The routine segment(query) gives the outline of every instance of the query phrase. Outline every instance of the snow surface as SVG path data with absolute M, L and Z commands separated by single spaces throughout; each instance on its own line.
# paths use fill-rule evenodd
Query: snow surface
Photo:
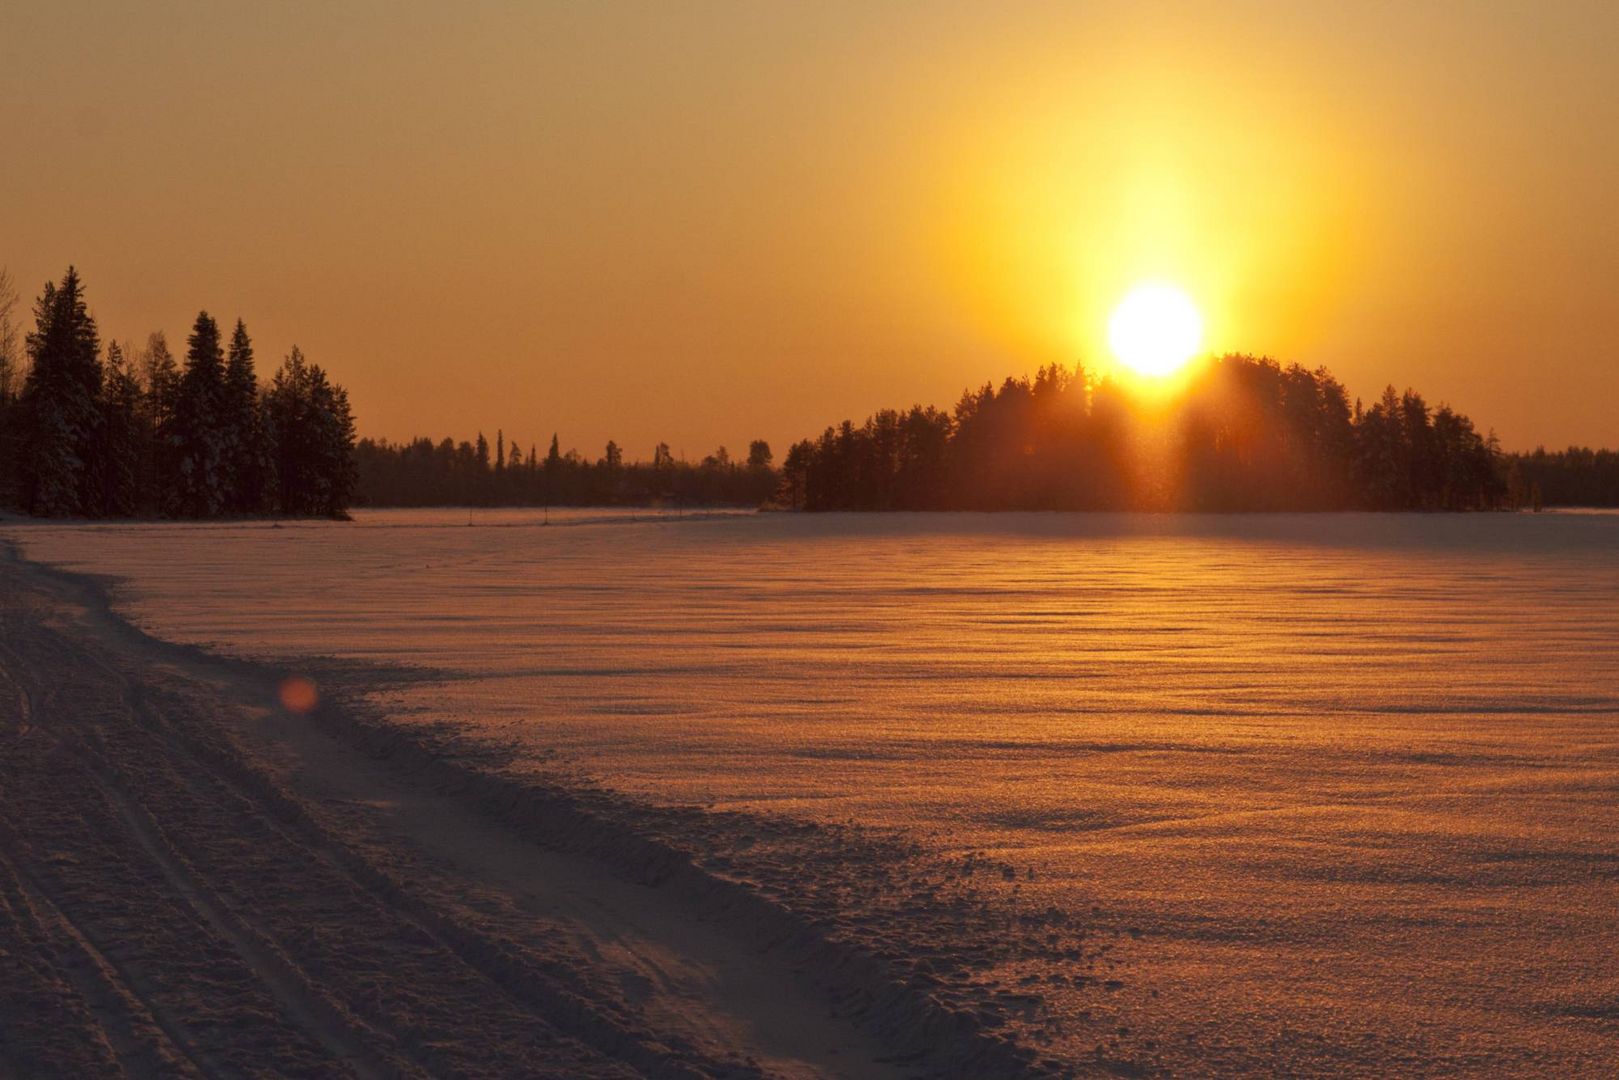
M 255 657 L 321 657 L 433 669 L 442 678 L 377 691 L 399 723 L 450 722 L 469 734 L 513 741 L 533 762 L 569 762 L 613 789 L 649 800 L 895 832 L 947 861 L 971 857 L 1004 866 L 1007 911 L 1046 913 L 1038 926 L 1007 916 L 1005 934 L 1026 944 L 967 974 L 1039 1002 L 1023 1037 L 1070 1061 L 1104 1043 L 1179 1072 L 1286 1071 L 1607 1075 L 1619 1065 L 1619 517 L 1611 514 L 1223 516 L 1083 515 L 653 515 L 617 512 L 462 511 L 360 512 L 354 524 L 20 525 L 3 529 L 32 560 L 119 579 L 119 608 L 158 637 Z M 1118 940 L 1085 975 L 1027 944 L 1077 924 Z M 952 942 L 939 942 L 937 968 L 952 972 Z

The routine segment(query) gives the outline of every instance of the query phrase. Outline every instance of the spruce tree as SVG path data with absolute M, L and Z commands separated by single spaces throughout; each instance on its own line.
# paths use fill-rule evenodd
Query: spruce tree
M 294 515 L 306 512 L 300 503 L 310 455 L 305 445 L 308 370 L 301 351 L 294 346 L 273 378 L 266 400 L 265 416 L 274 444 L 276 487 L 275 509 L 281 513 Z
M 172 480 L 175 473 L 175 442 L 174 419 L 180 379 L 179 369 L 162 331 L 155 331 L 149 335 L 138 365 L 142 393 L 141 408 L 141 429 L 143 440 L 139 466 L 142 511 L 147 513 L 172 510 Z
M 179 390 L 180 371 L 163 333 L 157 330 L 149 335 L 141 360 L 139 376 L 147 399 L 146 405 L 153 428 L 166 432 L 172 428 L 174 412 Z
M 18 490 L 18 473 L 22 448 L 20 411 L 17 400 L 23 381 L 23 349 L 22 336 L 15 322 L 15 311 L 18 295 L 10 275 L 4 268 L 0 268 L 0 506 L 20 506 L 20 494 Z
M 102 380 L 97 329 L 83 299 L 82 282 L 71 265 L 59 287 L 47 282 L 36 305 L 36 329 L 26 340 L 32 362 L 19 403 L 22 440 L 20 468 L 23 506 L 39 516 L 68 516 L 99 512 L 99 493 L 93 489 L 88 465 L 94 454 L 99 433 Z
M 132 516 L 138 512 L 142 501 L 140 467 L 144 438 L 140 386 L 120 344 L 114 340 L 108 344 L 103 395 L 103 420 L 98 454 L 101 510 L 107 515 L 122 517 Z
M 22 335 L 15 321 L 15 311 L 18 295 L 11 276 L 5 268 L 0 268 L 0 407 L 14 401 L 20 392 L 23 379 L 23 342 Z
M 187 363 L 180 380 L 175 409 L 173 444 L 176 454 L 173 511 L 184 517 L 215 517 L 226 508 L 228 436 L 224 360 L 217 323 L 204 311 L 199 313 L 188 341 Z
M 230 341 L 224 377 L 224 406 L 228 445 L 227 458 L 228 510 L 246 515 L 264 510 L 268 492 L 268 478 L 271 467 L 270 450 L 260 407 L 252 344 L 243 321 L 238 318 Z
M 491 505 L 500 505 L 505 501 L 506 495 L 507 464 L 505 443 L 503 429 L 497 429 L 497 434 L 493 476 L 490 487 L 492 492 L 489 501 Z
M 295 346 L 273 380 L 264 405 L 274 436 L 278 510 L 286 514 L 340 516 L 347 507 L 356 479 L 354 456 L 355 435 L 353 418 L 345 389 L 331 382 L 319 366 L 308 364 Z
M 310 414 L 313 426 L 310 442 L 313 453 L 314 474 L 312 478 L 310 507 L 312 512 L 326 517 L 340 517 L 345 513 L 357 479 L 354 460 L 355 426 L 346 391 L 343 387 L 331 382 L 322 368 L 317 365 L 311 367 Z

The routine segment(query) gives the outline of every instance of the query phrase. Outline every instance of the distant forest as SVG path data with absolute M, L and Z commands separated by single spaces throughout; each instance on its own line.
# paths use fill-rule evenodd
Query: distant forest
M 294 347 L 266 386 L 255 377 L 253 345 L 240 319 L 227 341 L 206 311 L 196 316 L 182 367 L 159 332 L 138 347 L 113 341 L 103 350 L 75 269 L 46 284 L 35 304 L 33 329 L 25 333 L 14 318 L 16 292 L 0 270 L 0 504 L 40 516 L 202 518 L 267 514 L 341 516 L 348 506 L 737 505 L 806 510 L 1478 510 L 1551 506 L 1619 506 L 1619 452 L 1578 448 L 1507 455 L 1465 415 L 1391 386 L 1366 406 L 1326 371 L 1233 354 L 1203 365 L 1175 395 L 1154 402 L 1083 370 L 1049 366 L 1036 375 L 966 391 L 951 411 L 922 406 L 877 412 L 860 425 L 847 421 L 792 446 L 778 466 L 766 441 L 756 439 L 740 461 L 723 448 L 690 463 L 659 443 L 650 462 L 628 461 L 615 441 L 593 460 L 550 439 L 544 451 L 497 431 L 494 440 L 357 441 L 346 392 Z
M 792 448 L 783 464 L 789 504 L 810 509 L 1184 509 L 1188 510 L 1477 509 L 1503 505 L 1509 494 L 1494 447 L 1467 418 L 1443 407 L 1435 413 L 1417 393 L 1389 390 L 1369 408 L 1362 408 L 1330 374 L 1243 356 L 1226 356 L 1207 366 L 1166 406 L 1137 401 L 1111 380 L 1090 381 L 1084 373 L 1051 365 L 1032 378 L 1014 379 L 965 393 L 950 414 L 934 408 L 879 412 L 858 426 L 848 421 Z
M 1516 507 L 1564 506 L 1585 507 L 1619 507 L 1619 451 L 1572 447 L 1564 451 L 1548 452 L 1543 447 L 1531 453 L 1510 455 L 1505 462 L 1510 488 L 1517 495 L 1512 504 Z
M 533 443 L 526 450 L 498 430 L 493 447 L 481 432 L 473 442 L 421 438 L 399 444 L 364 439 L 357 445 L 358 503 L 371 506 L 503 506 L 724 505 L 757 506 L 771 501 L 779 485 L 779 474 L 772 466 L 772 450 L 764 440 L 753 440 L 745 460 L 735 461 L 724 446 L 695 463 L 675 459 L 667 443 L 657 445 L 651 462 L 627 462 L 617 442 L 608 441 L 601 456 L 592 462 L 574 449 L 562 452 L 555 434 L 543 456 Z
M 952 412 L 920 407 L 878 412 L 859 425 L 849 421 L 793 446 L 783 460 L 782 505 L 811 510 L 943 509 L 1276 511 L 1281 510 L 1473 510 L 1558 504 L 1619 505 L 1619 454 L 1575 449 L 1560 454 L 1504 455 L 1492 435 L 1481 435 L 1469 418 L 1443 405 L 1433 409 L 1418 392 L 1389 389 L 1366 407 L 1327 372 L 1241 355 L 1227 355 L 1205 365 L 1173 399 L 1156 403 L 1128 394 L 1115 382 L 1056 367 L 965 393 Z
M 861 424 L 848 421 L 793 446 L 777 469 L 767 442 L 754 441 L 745 461 L 734 461 L 723 447 L 694 464 L 676 460 L 662 443 L 649 463 L 628 463 L 614 441 L 593 461 L 551 439 L 544 453 L 497 432 L 492 446 L 481 432 L 474 441 L 359 442 L 358 501 L 373 506 L 474 505 L 761 505 L 804 510 L 1477 510 L 1562 505 L 1619 506 L 1619 453 L 1575 448 L 1556 453 L 1506 454 L 1467 417 L 1444 405 L 1434 408 L 1417 392 L 1388 389 L 1367 407 L 1327 372 L 1233 354 L 1206 365 L 1181 392 L 1162 402 L 1143 401 L 1114 382 L 1056 366 L 965 393 L 952 411 L 922 406 L 878 412 Z
M 253 346 L 245 325 L 238 319 L 227 345 L 214 318 L 200 311 L 189 337 L 183 366 L 177 363 L 162 333 L 152 333 L 141 348 L 110 340 L 104 353 L 78 272 L 70 267 L 60 283 L 46 283 L 34 306 L 34 328 L 24 334 L 14 318 L 17 295 L 8 277 L 0 271 L 0 504 L 43 517 L 103 517 L 164 516 L 193 519 L 260 514 L 341 516 L 352 497 L 354 426 L 346 392 L 294 347 L 265 387 L 256 378 Z

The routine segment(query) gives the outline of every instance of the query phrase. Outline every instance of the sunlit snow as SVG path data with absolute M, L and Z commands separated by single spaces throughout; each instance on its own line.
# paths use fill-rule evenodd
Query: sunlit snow
M 118 578 L 121 609 L 158 636 L 255 656 L 323 656 L 433 668 L 447 677 L 389 693 L 385 704 L 412 720 L 447 720 L 574 763 L 609 786 L 644 798 L 899 829 L 946 856 L 978 852 L 1017 866 L 1019 896 L 1121 934 L 1116 988 L 1066 987 L 1048 971 L 1038 989 L 1072 1025 L 1049 1034 L 1054 1046 L 1078 1046 L 1117 1016 L 1207 1065 L 1259 1066 L 1271 1052 L 1331 1062 L 1582 1072 L 1619 1051 L 1619 515 L 1593 514 L 1419 516 L 759 515 L 671 518 L 602 512 L 433 511 L 360 513 L 355 524 L 22 526 L 5 530 L 31 559 Z

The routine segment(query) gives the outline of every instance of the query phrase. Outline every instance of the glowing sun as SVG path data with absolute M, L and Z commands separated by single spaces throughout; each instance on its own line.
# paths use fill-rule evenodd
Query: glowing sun
M 1109 324 L 1109 342 L 1118 359 L 1133 371 L 1146 376 L 1164 376 L 1176 372 L 1198 351 L 1203 335 L 1203 321 L 1193 301 L 1182 289 L 1167 283 L 1140 284 L 1129 292 L 1113 311 Z

